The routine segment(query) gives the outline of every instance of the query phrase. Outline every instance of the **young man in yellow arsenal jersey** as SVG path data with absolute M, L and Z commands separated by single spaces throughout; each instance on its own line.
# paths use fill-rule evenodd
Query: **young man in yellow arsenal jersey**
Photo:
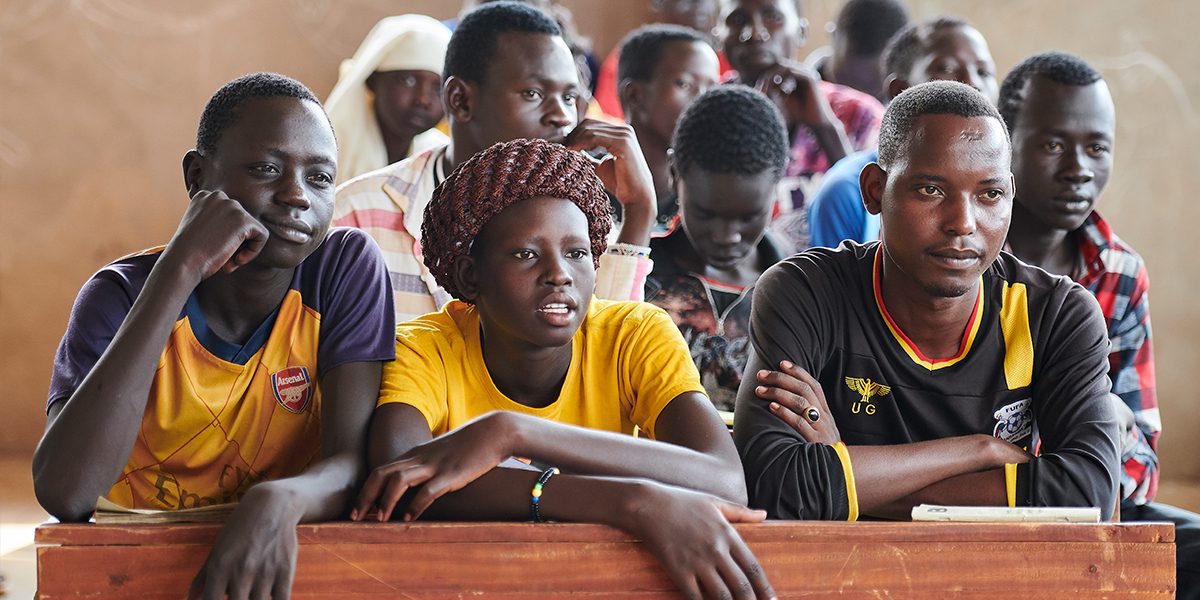
M 295 526 L 299 521 L 327 519 L 343 514 L 362 470 L 363 439 L 378 391 L 382 364 L 395 358 L 390 283 L 378 247 L 361 231 L 331 227 L 337 147 L 328 118 L 312 93 L 300 83 L 279 75 L 259 72 L 228 83 L 210 99 L 201 117 L 196 147 L 183 157 L 184 180 L 191 201 L 174 236 L 165 247 L 122 258 L 101 269 L 80 291 L 55 360 L 48 402 L 48 426 L 34 458 L 35 490 L 44 509 L 65 522 L 88 520 L 100 496 L 125 507 L 173 510 L 240 501 L 193 587 L 206 598 L 287 597 L 295 561 Z
M 1009 225 L 1014 189 L 1007 129 L 989 99 L 963 83 L 942 81 L 917 85 L 898 95 L 884 115 L 878 161 L 865 167 L 860 179 L 865 205 L 883 218 L 882 241 L 861 245 L 847 241 L 836 250 L 812 249 L 781 262 L 764 273 L 754 294 L 750 331 L 752 353 L 737 401 L 734 435 L 746 470 L 750 503 L 780 518 L 855 520 L 858 516 L 908 518 L 915 504 L 1099 507 L 1105 519 L 1113 512 L 1120 469 L 1117 425 L 1108 393 L 1108 341 L 1104 319 L 1094 298 L 1082 286 L 1025 264 L 1001 250 Z

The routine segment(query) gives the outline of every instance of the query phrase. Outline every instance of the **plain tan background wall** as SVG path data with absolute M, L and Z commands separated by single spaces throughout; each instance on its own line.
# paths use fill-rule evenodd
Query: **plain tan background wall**
M 186 204 L 179 159 L 193 143 L 198 116 L 209 95 L 223 83 L 246 72 L 271 69 L 302 79 L 323 99 L 333 85 L 339 60 L 350 55 L 378 17 L 420 11 L 443 19 L 457 12 L 458 2 L 359 0 L 265 0 L 253 3 L 230 0 L 184 3 L 141 0 L 14 1 L 0 8 L 0 381 L 3 385 L 0 451 L 30 452 L 43 429 L 45 396 L 53 354 L 77 290 L 92 272 L 115 257 L 168 241 Z M 1189 199 L 1197 187 L 1195 142 L 1200 136 L 1200 39 L 1191 25 L 1200 21 L 1200 3 L 1117 0 L 1045 2 L 1041 0 L 908 0 L 914 15 L 924 17 L 948 11 L 970 18 L 990 42 L 1001 74 L 1030 53 L 1057 47 L 1080 54 L 1102 70 L 1112 86 L 1119 114 L 1115 174 L 1099 206 L 1124 238 L 1140 250 L 1150 266 L 1160 396 L 1167 430 L 1160 452 L 1168 477 L 1200 479 L 1200 405 L 1191 389 L 1200 364 L 1200 321 L 1191 317 L 1190 299 L 1200 272 L 1189 237 L 1200 222 L 1200 203 Z M 646 0 L 565 0 L 601 54 L 613 46 L 625 32 L 650 17 Z M 841 2 L 807 0 L 813 35 L 805 53 L 825 42 L 824 26 Z

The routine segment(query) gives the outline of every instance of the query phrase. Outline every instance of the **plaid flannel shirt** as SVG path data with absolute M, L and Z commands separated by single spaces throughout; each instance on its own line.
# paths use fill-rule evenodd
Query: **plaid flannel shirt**
M 447 147 L 443 145 L 414 155 L 404 160 L 347 181 L 338 187 L 333 218 L 334 225 L 360 228 L 367 232 L 381 248 L 393 287 L 396 322 L 400 323 L 437 310 L 452 298 L 440 287 L 422 260 L 419 239 L 424 210 L 430 201 L 435 187 L 435 169 L 444 157 Z M 654 263 L 648 258 L 649 248 L 610 243 L 609 251 L 600 258 L 600 269 L 597 273 L 595 295 L 603 299 L 641 301 L 646 279 Z
M 1132 410 L 1137 425 L 1122 442 L 1122 460 L 1124 468 L 1121 486 L 1121 499 L 1142 505 L 1155 497 L 1159 473 L 1156 449 L 1162 426 L 1157 401 L 1148 295 L 1149 281 L 1144 262 L 1139 255 L 1116 235 L 1108 224 L 1097 212 L 1093 212 L 1074 235 L 1082 260 L 1078 282 L 1096 297 L 1105 316 L 1111 345 L 1109 358 L 1112 392 Z

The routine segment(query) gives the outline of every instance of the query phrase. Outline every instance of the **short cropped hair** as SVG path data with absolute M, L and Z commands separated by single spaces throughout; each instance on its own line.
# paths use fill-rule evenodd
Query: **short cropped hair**
M 920 56 L 928 51 L 929 41 L 933 34 L 946 29 L 970 27 L 970 22 L 954 16 L 942 15 L 907 25 L 893 36 L 887 44 L 881 57 L 881 66 L 885 77 L 889 75 L 907 76 Z
M 998 109 L 1010 131 L 1015 128 L 1017 116 L 1025 99 L 1026 82 L 1034 75 L 1044 76 L 1059 84 L 1075 86 L 1087 86 L 1103 79 L 1102 74 L 1077 55 L 1059 51 L 1048 51 L 1030 56 L 1013 68 L 1005 77 L 999 92 Z
M 443 73 L 444 80 L 452 76 L 477 84 L 484 82 L 489 62 L 494 57 L 500 34 L 509 32 L 542 34 L 561 37 L 562 31 L 554 20 L 543 12 L 529 5 L 512 1 L 486 3 L 466 14 L 461 20 L 448 42 Z
M 653 24 L 640 27 L 626 36 L 620 45 L 617 78 L 618 82 L 628 79 L 640 81 L 648 81 L 660 59 L 665 45 L 672 42 L 706 42 L 695 30 L 682 26 L 666 24 Z
M 787 164 L 789 147 L 783 119 L 775 105 L 765 95 L 747 86 L 731 84 L 716 87 L 704 93 L 691 103 L 681 116 L 674 133 L 672 146 L 674 166 L 681 175 L 696 167 L 706 173 L 731 173 L 741 175 L 755 175 L 768 170 L 778 179 Z
M 912 131 L 918 118 L 924 115 L 948 114 L 966 117 L 991 117 L 998 121 L 1007 138 L 1007 131 L 997 110 L 980 92 L 969 86 L 955 81 L 932 81 L 908 88 L 894 99 L 886 109 L 880 129 L 878 157 L 878 163 L 886 169 L 894 164 L 904 150 L 904 146 L 911 137 Z
M 599 268 L 599 258 L 607 248 L 607 236 L 612 225 L 609 201 L 592 162 L 582 153 L 545 140 L 519 139 L 496 144 L 476 154 L 453 171 L 434 191 L 430 202 L 425 209 L 421 233 L 423 260 L 439 285 L 456 298 L 463 299 L 454 282 L 453 265 L 459 257 L 469 255 L 477 235 L 497 214 L 515 203 L 540 197 L 566 199 L 575 204 L 587 218 L 594 267 Z
M 900 0 L 848 0 L 840 10 L 836 19 L 836 29 L 846 41 L 848 53 L 863 56 L 877 55 L 882 51 L 894 34 L 906 26 L 909 20 L 908 11 Z
M 200 155 L 207 157 L 213 156 L 222 134 L 236 119 L 237 108 L 247 99 L 256 98 L 288 97 L 311 102 L 321 107 L 319 101 L 309 88 L 295 79 L 276 73 L 266 72 L 259 72 L 242 76 L 224 85 L 211 96 L 202 112 L 197 132 L 196 149 Z

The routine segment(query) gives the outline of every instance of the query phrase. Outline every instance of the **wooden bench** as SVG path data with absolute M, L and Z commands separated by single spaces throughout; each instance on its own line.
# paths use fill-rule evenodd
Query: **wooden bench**
M 1170 524 L 1011 524 L 771 522 L 737 528 L 758 557 L 781 598 L 843 596 L 861 598 L 992 598 L 1171 597 L 1175 588 L 1173 528 Z M 299 526 L 300 549 L 293 598 L 555 598 L 674 598 L 673 586 L 654 558 L 637 540 L 606 526 L 578 524 L 469 523 L 364 524 L 338 523 Z M 211 524 L 129 525 L 55 524 L 38 528 L 38 598 L 182 598 L 220 528 Z

